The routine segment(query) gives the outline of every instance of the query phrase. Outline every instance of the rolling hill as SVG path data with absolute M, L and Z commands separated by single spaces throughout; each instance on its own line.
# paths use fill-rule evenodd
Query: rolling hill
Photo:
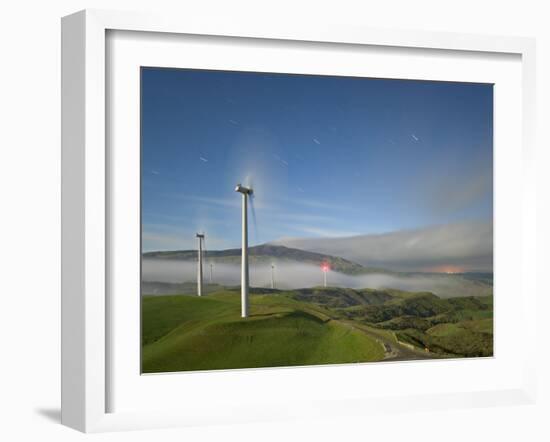
M 343 322 L 333 320 L 320 308 L 295 301 L 288 297 L 273 295 L 256 295 L 251 298 L 251 316 L 245 320 L 240 318 L 240 298 L 237 292 L 221 291 L 203 298 L 183 296 L 144 297 L 142 307 L 143 322 L 142 337 L 142 371 L 146 373 L 196 370 L 287 366 L 358 362 L 382 360 L 384 356 L 384 347 L 373 338 Z
M 142 372 L 147 373 L 198 370 L 307 365 L 458 357 L 491 356 L 493 351 L 492 309 L 492 296 L 442 299 L 430 293 L 364 289 L 357 290 L 332 287 L 321 287 L 284 291 L 251 288 L 250 306 L 251 316 L 245 319 L 240 318 L 240 289 L 217 286 L 204 297 L 173 295 L 142 297 Z

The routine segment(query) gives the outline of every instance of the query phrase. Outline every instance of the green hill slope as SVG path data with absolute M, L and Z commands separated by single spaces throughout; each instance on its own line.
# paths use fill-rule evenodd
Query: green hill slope
M 311 288 L 298 289 L 292 291 L 292 297 L 297 300 L 322 305 L 333 308 L 363 305 L 376 305 L 381 304 L 393 298 L 387 290 L 364 289 L 358 290 L 349 288 L 331 287 L 315 287 Z
M 318 287 L 286 291 L 251 288 L 251 317 L 244 319 L 240 318 L 240 292 L 238 288 L 225 288 L 215 285 L 214 291 L 203 297 L 184 295 L 142 296 L 142 371 L 146 373 L 197 370 L 287 366 L 379 361 L 488 356 L 493 355 L 493 313 L 492 296 L 442 299 L 431 293 L 365 289 L 356 290 L 336 287 Z
M 338 309 L 343 316 L 381 329 L 393 331 L 399 341 L 443 355 L 465 357 L 493 356 L 493 312 L 492 297 L 463 297 L 443 299 L 429 293 L 413 293 L 407 294 L 392 291 L 394 298 L 378 305 L 359 305 Z
M 256 295 L 251 297 L 251 318 L 240 319 L 240 298 L 237 292 L 220 292 L 207 297 L 171 296 L 143 297 L 142 308 L 142 371 L 146 373 L 195 370 L 287 366 L 374 361 L 384 359 L 384 350 L 381 344 L 371 337 L 346 323 L 331 319 L 322 308 L 297 301 L 285 295 Z

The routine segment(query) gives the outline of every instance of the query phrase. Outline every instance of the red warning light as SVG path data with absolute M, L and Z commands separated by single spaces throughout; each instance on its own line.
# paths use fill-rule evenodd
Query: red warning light
M 330 265 L 327 263 L 322 263 L 321 267 L 322 271 L 326 273 L 326 272 L 330 271 Z

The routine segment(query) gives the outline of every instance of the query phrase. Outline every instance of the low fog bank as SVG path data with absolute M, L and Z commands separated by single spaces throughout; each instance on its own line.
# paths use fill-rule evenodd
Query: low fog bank
M 355 288 L 391 288 L 409 291 L 429 291 L 442 297 L 492 294 L 492 287 L 475 281 L 468 280 L 457 275 L 437 274 L 395 276 L 386 274 L 372 274 L 353 276 L 331 271 L 327 275 L 327 285 L 332 286 Z M 179 284 L 196 280 L 197 264 L 192 262 L 154 259 L 144 259 L 142 263 L 142 281 Z M 281 262 L 276 264 L 275 271 L 275 287 L 279 289 L 296 289 L 323 285 L 323 273 L 318 266 L 294 262 Z M 224 285 L 240 285 L 240 265 L 214 263 L 212 283 Z M 271 265 L 255 264 L 250 263 L 250 285 L 256 287 L 270 287 L 271 281 Z M 210 276 L 210 264 L 206 262 L 203 271 L 204 282 L 208 284 Z
M 444 264 L 458 267 L 466 271 L 492 270 L 493 266 L 493 228 L 492 221 L 484 222 L 468 222 L 449 224 L 409 230 L 403 230 L 380 234 L 359 235 L 350 237 L 296 238 L 282 238 L 270 243 L 273 244 L 341 257 L 368 267 L 388 268 L 403 271 L 423 271 L 440 267 Z

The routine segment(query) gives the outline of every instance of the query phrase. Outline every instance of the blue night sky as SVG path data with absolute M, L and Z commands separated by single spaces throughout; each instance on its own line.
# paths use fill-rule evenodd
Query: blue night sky
M 217 249 L 240 246 L 240 195 L 233 190 L 238 182 L 251 183 L 255 190 L 255 221 L 251 220 L 251 245 L 287 238 L 318 238 L 381 234 L 465 223 L 492 222 L 492 161 L 493 85 L 459 83 L 191 70 L 144 68 L 142 72 L 142 218 L 144 251 L 195 248 L 195 231 L 206 231 L 208 248 Z

